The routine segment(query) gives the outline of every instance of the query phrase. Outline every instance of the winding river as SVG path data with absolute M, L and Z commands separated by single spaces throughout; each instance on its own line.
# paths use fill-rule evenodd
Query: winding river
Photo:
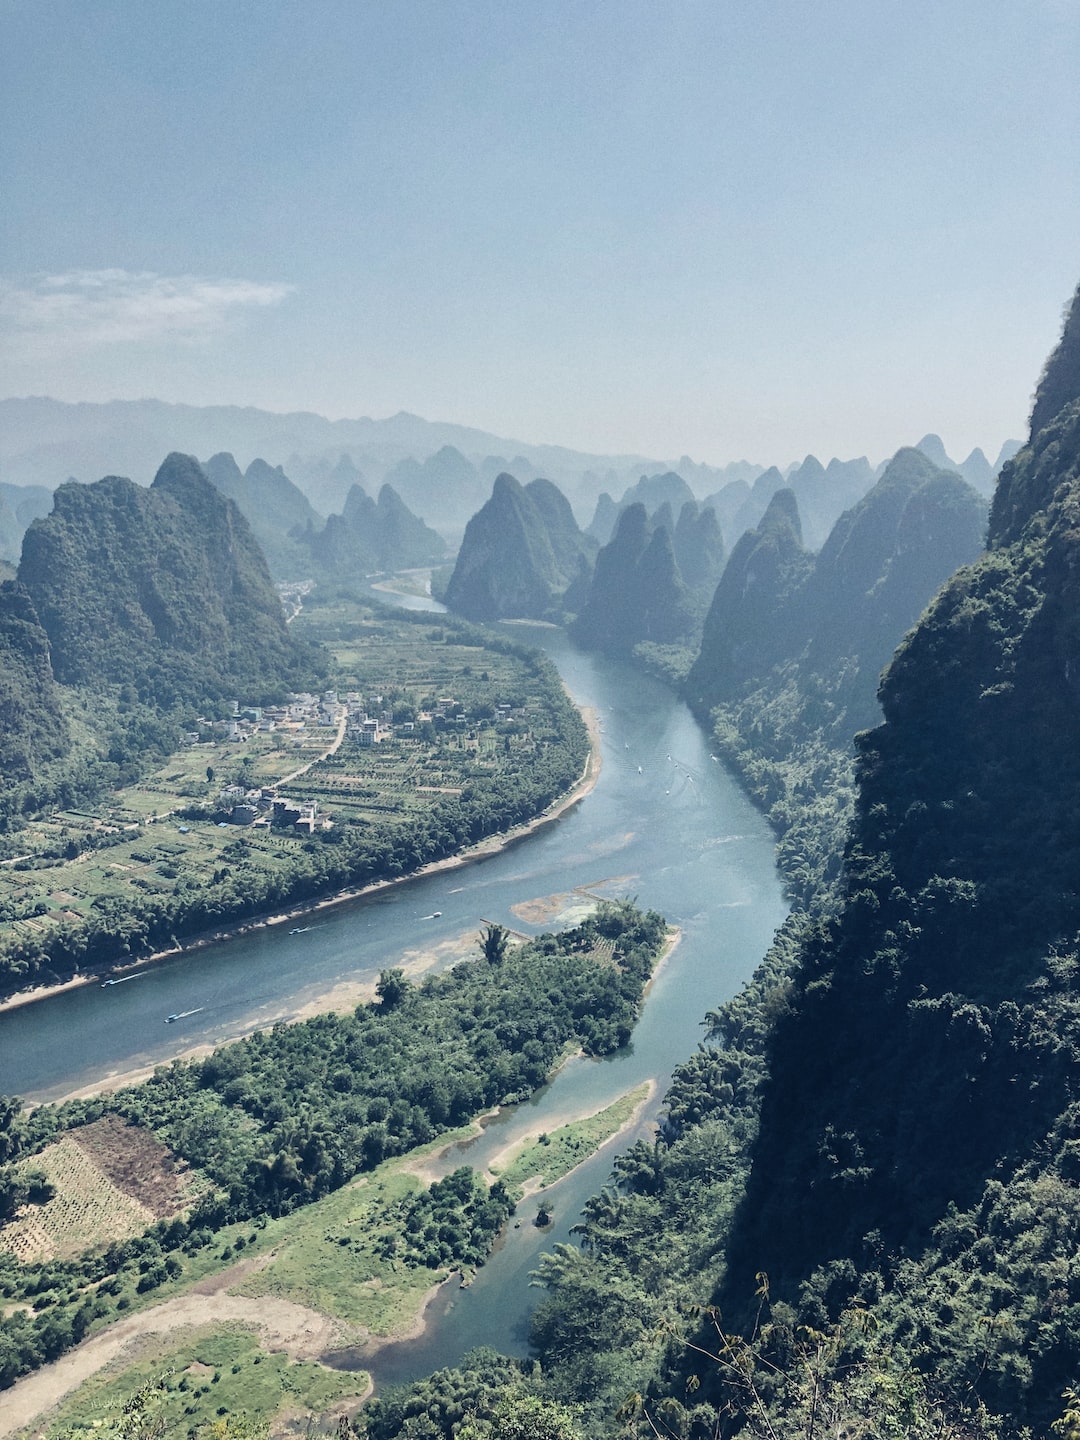
M 631 1047 L 606 1061 L 573 1060 L 535 1099 L 496 1118 L 479 1139 L 448 1153 L 443 1168 L 484 1160 L 521 1132 L 554 1129 L 567 1115 L 592 1112 L 647 1079 L 656 1082 L 656 1095 L 636 1134 L 654 1122 L 671 1070 L 697 1046 L 703 1013 L 732 994 L 758 964 L 785 912 L 769 829 L 710 751 L 688 709 L 660 684 L 617 662 L 581 652 L 558 629 L 514 626 L 514 638 L 535 642 L 551 656 L 576 700 L 598 712 L 604 764 L 595 790 L 555 822 L 490 857 L 320 912 L 305 920 L 258 930 L 209 948 L 163 961 L 116 986 L 79 988 L 0 1015 L 0 1091 L 42 1101 L 302 1013 L 334 990 L 343 995 L 403 958 L 458 957 L 486 919 L 529 933 L 545 929 L 545 914 L 566 917 L 589 895 L 628 895 L 661 912 L 682 930 L 682 939 L 654 982 Z M 538 1297 L 527 1281 L 540 1253 L 567 1238 L 585 1198 L 606 1183 L 614 1151 L 633 1140 L 625 1135 L 544 1194 L 554 1210 L 554 1223 L 542 1231 L 531 1223 L 536 1201 L 523 1203 L 521 1217 L 468 1290 L 446 1285 L 431 1308 L 424 1336 L 363 1357 L 380 1385 L 428 1373 L 484 1343 L 518 1355 L 526 1351 L 528 1316 Z M 558 896 L 545 910 L 523 903 Z

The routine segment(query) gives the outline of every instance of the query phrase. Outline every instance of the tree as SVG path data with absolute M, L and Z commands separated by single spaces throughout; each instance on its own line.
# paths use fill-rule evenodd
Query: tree
M 399 1005 L 408 993 L 409 985 L 401 968 L 382 970 L 376 988 L 376 994 L 382 1006 L 386 1009 L 392 1009 Z
M 501 964 L 505 958 L 509 947 L 509 931 L 504 927 L 496 923 L 488 923 L 480 935 L 479 943 L 485 959 L 489 964 L 496 965 Z
M 574 1412 L 564 1405 L 532 1395 L 508 1391 L 499 1402 L 491 1419 L 466 1418 L 457 1430 L 457 1440 L 581 1440 L 582 1433 Z

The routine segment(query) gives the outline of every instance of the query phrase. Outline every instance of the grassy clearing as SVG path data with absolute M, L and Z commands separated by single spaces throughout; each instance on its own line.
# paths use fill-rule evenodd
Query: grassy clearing
M 233 1325 L 190 1331 L 178 1344 L 175 1337 L 163 1338 L 137 1362 L 118 1371 L 112 1367 L 85 1383 L 60 1409 L 43 1433 L 47 1440 L 69 1433 L 93 1432 L 105 1417 L 118 1415 L 132 1395 L 146 1384 L 157 1384 L 149 1410 L 162 1426 L 158 1433 L 179 1437 L 226 1416 L 258 1417 L 272 1421 L 291 1412 L 321 1412 L 341 1400 L 362 1394 L 368 1379 L 363 1373 L 341 1374 L 314 1363 L 293 1361 L 280 1352 L 264 1352 L 255 1334 L 239 1326 Z
M 448 1276 L 449 1271 L 415 1267 L 384 1258 L 383 1250 L 396 1234 L 395 1219 L 401 1201 L 421 1188 L 414 1176 L 388 1174 L 348 1188 L 280 1223 L 273 1262 L 239 1287 L 241 1293 L 252 1296 L 272 1295 L 299 1303 L 384 1337 L 402 1333 L 414 1323 L 425 1293 Z
M 589 1158 L 626 1123 L 648 1094 L 649 1086 L 644 1084 L 620 1097 L 609 1106 L 591 1116 L 575 1121 L 525 1143 L 505 1164 L 491 1166 L 491 1173 L 504 1181 L 516 1199 L 520 1200 L 527 1182 L 536 1181 L 541 1189 L 552 1184 Z
M 139 1268 L 129 1264 L 122 1273 L 119 1310 L 130 1315 L 190 1292 L 193 1287 L 244 1261 L 272 1259 L 234 1286 L 236 1294 L 284 1298 L 383 1337 L 402 1334 L 414 1325 L 427 1290 L 446 1279 L 450 1271 L 411 1266 L 387 1257 L 400 1230 L 401 1203 L 420 1189 L 423 1182 L 410 1172 L 431 1152 L 474 1132 L 465 1127 L 403 1157 L 388 1161 L 365 1177 L 304 1208 L 280 1218 L 237 1222 L 217 1231 L 208 1245 L 182 1253 L 182 1269 L 147 1291 L 138 1291 Z M 152 1215 L 115 1236 L 100 1232 L 97 1243 L 143 1232 Z M 108 1327 L 99 1321 L 92 1326 L 92 1334 Z M 86 1248 L 82 1240 L 66 1254 Z M 42 1168 L 40 1154 L 31 1162 Z
M 272 1295 L 314 1308 L 326 1315 L 361 1327 L 381 1338 L 404 1334 L 415 1325 L 425 1294 L 448 1277 L 450 1270 L 407 1265 L 399 1258 L 390 1258 L 400 1231 L 401 1204 L 421 1188 L 421 1182 L 410 1171 L 424 1155 L 472 1132 L 465 1129 L 443 1135 L 436 1144 L 380 1166 L 369 1176 L 289 1216 L 269 1221 L 258 1241 L 258 1251 L 273 1250 L 274 1259 L 238 1287 L 238 1292 L 249 1296 Z

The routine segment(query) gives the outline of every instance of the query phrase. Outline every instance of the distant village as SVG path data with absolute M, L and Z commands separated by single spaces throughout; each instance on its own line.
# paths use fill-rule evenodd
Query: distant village
M 394 738 L 417 738 L 430 728 L 435 731 L 467 732 L 479 717 L 467 714 L 453 696 L 439 697 L 432 709 L 417 711 L 415 719 L 396 722 L 382 695 L 328 690 L 319 696 L 305 692 L 289 694 L 284 705 L 263 707 L 232 702 L 232 715 L 226 719 L 200 722 L 202 729 L 185 734 L 188 744 L 199 744 L 209 730 L 227 742 L 242 743 L 260 734 L 282 731 L 293 732 L 297 746 L 303 743 L 303 734 L 313 727 L 337 729 L 341 738 L 367 748 Z M 218 823 L 265 828 L 291 828 L 311 835 L 317 828 L 330 828 L 331 820 L 318 817 L 318 801 L 280 798 L 274 785 L 251 789 L 235 784 L 223 787 L 219 795 L 220 811 L 229 813 L 229 820 Z M 527 710 L 504 703 L 493 706 L 486 723 L 495 724 L 526 717 Z

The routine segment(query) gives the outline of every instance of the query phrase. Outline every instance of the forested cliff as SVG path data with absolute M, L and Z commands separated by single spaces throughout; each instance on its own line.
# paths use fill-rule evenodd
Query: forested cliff
M 561 1246 L 540 1267 L 546 1293 L 532 1328 L 547 1400 L 576 1406 L 584 1433 L 692 1440 L 831 1434 L 1005 1440 L 1075 1434 L 1080 1348 L 1080 905 L 1080 365 L 1075 345 L 1080 296 L 1038 390 L 1031 441 L 1001 473 L 985 552 L 951 578 L 901 644 L 880 685 L 883 722 L 859 736 L 854 816 L 837 878 L 810 891 L 745 993 L 706 1017 L 707 1043 L 673 1077 L 665 1129 L 618 1160 L 611 1187 L 588 1203 L 575 1247 Z M 899 554 L 918 564 L 934 556 L 932 516 L 970 508 L 965 493 L 903 452 L 879 502 L 892 513 L 891 541 L 849 554 L 847 607 L 857 633 L 863 603 L 889 601 L 890 571 Z M 741 585 L 768 574 L 803 592 L 827 579 L 803 558 L 791 500 L 780 500 L 762 533 L 731 556 Z M 784 745 L 815 725 L 811 707 L 785 730 L 754 729 L 749 698 L 742 741 L 748 774 L 768 773 L 763 743 L 796 773 L 806 756 Z M 805 768 L 784 803 L 804 816 L 819 802 L 817 777 Z M 813 656 L 833 652 L 825 624 L 792 662 L 801 688 Z M 868 519 L 852 512 L 830 553 L 839 561 Z M 764 686 L 755 714 L 765 721 L 778 692 Z M 437 1376 L 432 1389 L 466 1382 Z
M 566 593 L 587 583 L 589 563 L 595 545 L 578 529 L 569 502 L 552 482 L 537 478 L 524 487 L 507 472 L 496 477 L 491 497 L 469 521 L 445 598 L 450 609 L 470 619 L 525 618 L 560 619 L 565 607 L 576 608 Z
M 766 1270 L 777 1293 L 819 1324 L 855 1296 L 879 1303 L 893 1335 L 957 1390 L 973 1385 L 992 1408 L 1044 1428 L 1080 1364 L 1080 1279 L 1071 1262 L 1080 1214 L 1080 1071 L 1076 879 L 1080 855 L 1080 386 L 1075 302 L 1065 335 L 1041 383 L 1034 420 L 1045 420 L 1044 394 L 1064 402 L 1002 473 L 992 511 L 988 552 L 951 581 L 897 653 L 880 687 L 885 722 L 859 739 L 859 797 L 838 914 L 807 943 L 768 1048 L 768 1075 L 751 1179 L 736 1225 L 724 1302 L 738 1308 L 756 1271 Z M 986 1316 L 998 1326 L 989 1356 L 975 1340 Z

